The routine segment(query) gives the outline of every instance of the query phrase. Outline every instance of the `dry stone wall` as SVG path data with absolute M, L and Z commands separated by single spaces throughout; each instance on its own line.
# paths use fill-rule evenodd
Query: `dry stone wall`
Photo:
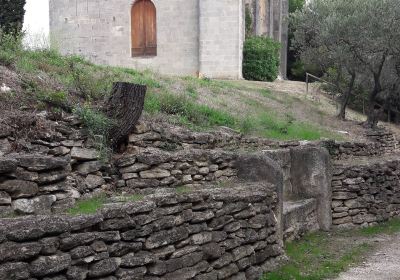
M 400 160 L 391 160 L 386 162 L 367 164 L 354 164 L 350 165 L 342 164 L 336 164 L 332 182 L 332 188 L 333 192 L 332 199 L 332 208 L 333 226 L 342 228 L 375 225 L 376 223 L 385 221 L 394 216 L 399 216 L 400 212 Z
M 237 154 L 230 153 L 219 151 L 210 151 L 200 150 L 182 151 L 173 153 L 152 149 L 147 149 L 138 154 L 124 156 L 115 161 L 121 175 L 122 180 L 118 183 L 118 187 L 126 189 L 132 192 L 151 192 L 161 188 L 175 188 L 185 186 L 195 187 L 213 183 L 231 180 L 236 178 L 237 173 L 235 165 Z
M 61 212 L 73 206 L 77 199 L 107 190 L 113 179 L 119 179 L 117 175 L 113 178 L 110 166 L 99 160 L 99 153 L 85 133 L 77 119 L 70 117 L 63 120 L 51 121 L 43 117 L 32 116 L 35 122 L 46 128 L 43 132 L 39 132 L 29 141 L 17 139 L 14 135 L 19 133 L 16 128 L 5 125 L 0 125 L 0 166 L 7 166 L 7 168 L 0 168 L 0 216 L 14 214 L 46 214 L 52 212 Z
M 255 188 L 243 186 L 226 189 L 214 189 L 176 195 L 154 195 L 146 197 L 143 201 L 108 205 L 98 214 L 83 216 L 40 216 L 0 220 L 0 280 L 33 279 L 63 279 L 105 279 L 110 280 L 127 279 L 197 279 L 259 279 L 263 272 L 273 269 L 284 257 L 281 240 L 277 232 L 277 220 L 274 213 L 277 202 L 277 194 L 267 185 Z

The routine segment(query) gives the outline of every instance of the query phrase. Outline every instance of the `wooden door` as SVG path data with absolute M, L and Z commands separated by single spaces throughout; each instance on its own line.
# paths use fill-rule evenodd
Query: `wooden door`
M 133 5 L 131 15 L 131 19 L 132 27 L 131 25 L 132 49 L 132 56 L 153 56 L 157 54 L 157 45 L 156 22 L 156 9 L 153 3 L 149 0 L 139 0 Z

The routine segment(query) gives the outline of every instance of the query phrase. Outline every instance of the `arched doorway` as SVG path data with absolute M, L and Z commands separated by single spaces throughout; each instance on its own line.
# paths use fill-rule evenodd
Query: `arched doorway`
M 132 55 L 133 57 L 144 56 L 157 56 L 157 39 L 156 16 L 156 8 L 151 0 L 138 0 L 132 5 L 131 16 L 131 33 Z

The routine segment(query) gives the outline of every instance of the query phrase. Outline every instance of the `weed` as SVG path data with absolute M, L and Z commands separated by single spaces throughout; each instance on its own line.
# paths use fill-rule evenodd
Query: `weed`
M 88 106 L 84 106 L 80 107 L 76 107 L 73 112 L 80 117 L 88 131 L 91 137 L 94 142 L 99 153 L 99 159 L 106 161 L 109 156 L 111 152 L 108 143 L 108 134 L 113 122 L 102 113 L 93 109 Z
M 74 207 L 68 211 L 69 214 L 74 215 L 87 214 L 91 214 L 95 213 L 103 207 L 106 201 L 106 197 L 104 196 L 99 196 L 80 201 L 78 201 Z
M 191 192 L 191 189 L 187 188 L 189 187 L 182 186 L 177 187 L 175 188 L 175 192 L 178 194 L 183 194 Z

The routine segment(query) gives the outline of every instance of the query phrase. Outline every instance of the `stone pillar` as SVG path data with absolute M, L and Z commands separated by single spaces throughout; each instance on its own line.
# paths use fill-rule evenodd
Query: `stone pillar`
M 281 48 L 280 71 L 280 75 L 282 79 L 287 79 L 287 64 L 288 46 L 288 42 L 289 38 L 288 35 L 289 29 L 288 31 L 289 15 L 289 0 L 281 0 L 281 32 L 280 36 Z

